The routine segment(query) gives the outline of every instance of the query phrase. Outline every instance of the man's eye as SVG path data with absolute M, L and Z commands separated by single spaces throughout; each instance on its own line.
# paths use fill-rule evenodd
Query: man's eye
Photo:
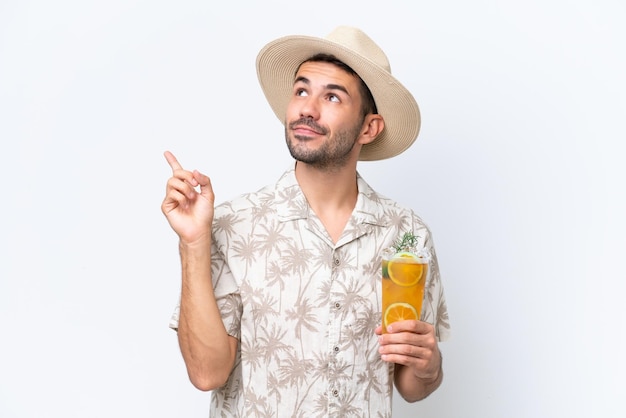
M 338 96 L 334 95 L 329 95 L 328 99 L 330 100 L 328 101 L 335 102 L 340 102 L 340 100 Z
M 305 96 L 307 95 L 306 91 L 302 89 L 297 89 L 295 95 L 298 96 Z

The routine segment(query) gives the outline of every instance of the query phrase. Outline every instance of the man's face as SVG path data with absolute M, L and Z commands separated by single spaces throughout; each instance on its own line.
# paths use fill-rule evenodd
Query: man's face
M 291 154 L 297 160 L 321 168 L 336 168 L 344 166 L 347 161 L 358 158 L 361 146 L 356 143 L 363 126 L 364 117 L 361 113 L 362 100 L 359 89 L 359 81 L 357 77 L 346 72 L 333 64 L 322 62 L 305 62 L 296 75 L 291 99 L 286 112 L 285 131 L 286 141 Z

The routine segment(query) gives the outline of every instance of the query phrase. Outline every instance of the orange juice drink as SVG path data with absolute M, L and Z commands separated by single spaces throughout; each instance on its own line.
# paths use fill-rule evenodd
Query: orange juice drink
M 428 271 L 428 260 L 408 251 L 402 251 L 391 255 L 383 255 L 382 264 L 382 318 L 383 332 L 386 332 L 387 326 L 396 321 L 411 319 L 419 320 L 421 315 L 425 284 Z

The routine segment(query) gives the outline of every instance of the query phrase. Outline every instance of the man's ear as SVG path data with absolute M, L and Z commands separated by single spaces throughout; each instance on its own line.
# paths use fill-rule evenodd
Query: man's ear
M 383 131 L 385 125 L 384 120 L 382 116 L 378 114 L 368 114 L 364 120 L 362 129 L 361 134 L 359 138 L 359 143 L 363 145 L 368 144 L 374 141 L 379 134 Z

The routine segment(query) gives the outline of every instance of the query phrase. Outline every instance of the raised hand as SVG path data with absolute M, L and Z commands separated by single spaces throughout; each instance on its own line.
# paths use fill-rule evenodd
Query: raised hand
M 171 152 L 167 151 L 163 154 L 172 169 L 172 177 L 167 181 L 166 194 L 161 206 L 162 211 L 172 228 L 178 235 L 181 241 L 190 244 L 203 239 L 210 239 L 214 210 L 214 195 L 209 177 L 195 170 L 191 171 L 184 170 L 175 157 Z

